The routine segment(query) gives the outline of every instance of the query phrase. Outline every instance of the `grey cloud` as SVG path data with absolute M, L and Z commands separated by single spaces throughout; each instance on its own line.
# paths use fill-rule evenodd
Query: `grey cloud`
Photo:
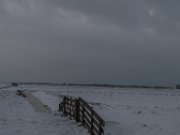
M 94 83 L 140 84 L 165 85 L 172 85 L 180 81 L 179 72 L 180 64 L 178 64 L 179 53 L 180 49 L 179 45 L 180 41 L 179 39 L 180 29 L 178 11 L 178 1 L 173 2 L 165 1 L 156 1 L 138 0 L 134 1 L 128 0 L 97 0 L 88 1 L 80 0 L 28 0 L 1 0 L 0 5 L 0 60 L 2 64 L 0 71 L 2 80 L 10 81 L 14 80 L 23 81 L 40 81 L 63 82 Z

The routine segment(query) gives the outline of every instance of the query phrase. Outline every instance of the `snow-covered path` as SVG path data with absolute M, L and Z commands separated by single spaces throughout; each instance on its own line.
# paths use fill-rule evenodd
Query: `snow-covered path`
M 62 117 L 58 114 L 53 114 L 38 112 L 31 106 L 25 98 L 16 95 L 14 91 L 3 90 L 1 91 L 0 92 L 0 135 L 87 135 L 87 131 L 82 127 L 78 127 L 78 126 L 74 121 L 70 121 L 68 118 Z

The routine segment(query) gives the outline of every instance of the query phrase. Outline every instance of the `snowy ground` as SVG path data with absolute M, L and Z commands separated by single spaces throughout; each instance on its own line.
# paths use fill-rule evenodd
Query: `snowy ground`
M 62 101 L 61 95 L 69 95 L 77 97 L 80 96 L 89 102 L 90 105 L 94 107 L 94 108 L 106 122 L 105 135 L 180 135 L 180 91 L 176 90 L 166 90 L 144 89 L 132 89 L 93 87 L 83 87 L 61 86 L 49 86 L 27 85 L 21 85 L 17 89 L 26 90 L 32 92 L 33 95 L 39 98 L 42 102 L 50 107 L 53 112 L 57 111 L 59 102 Z M 58 115 L 36 112 L 30 104 L 23 98 L 15 96 L 13 89 L 16 88 L 12 88 L 7 90 L 1 91 L 0 102 L 0 107 L 3 109 L 0 109 L 0 134 L 29 134 L 33 135 L 40 134 L 59 134 L 72 135 L 76 133 L 80 135 L 87 135 L 87 131 L 82 129 L 82 127 L 78 127 L 76 123 Z M 4 112 L 9 112 L 5 115 Z M 72 127 L 68 128 L 69 124 Z M 80 133 L 81 129 L 84 131 Z
M 11 90 L 0 90 L 0 135 L 85 135 L 88 133 L 87 132 L 83 127 L 79 127 L 76 123 L 75 121 L 70 121 L 68 118 L 62 117 L 58 113 L 54 113 L 48 114 L 50 113 L 37 112 L 29 103 L 25 98 L 17 96 L 15 93 L 15 89 L 11 87 Z

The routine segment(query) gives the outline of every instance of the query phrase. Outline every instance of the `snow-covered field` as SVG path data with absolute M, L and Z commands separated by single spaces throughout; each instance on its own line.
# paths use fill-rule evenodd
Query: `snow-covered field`
M 73 121 L 63 117 L 56 113 L 58 106 L 59 102 L 62 101 L 62 95 L 70 95 L 76 97 L 80 96 L 86 100 L 100 115 L 104 119 L 106 123 L 105 130 L 105 135 L 180 135 L 180 91 L 176 90 L 166 90 L 144 89 L 134 89 L 99 87 L 95 87 L 61 86 L 19 85 L 21 86 L 2 90 L 0 90 L 0 134 L 6 134 L 10 135 L 13 134 L 21 135 L 25 134 L 34 135 L 38 134 L 69 135 L 88 135 L 87 130 L 80 127 Z M 48 113 L 36 112 L 32 106 L 28 103 L 26 99 L 19 97 L 14 94 L 17 89 L 30 91 L 35 96 L 39 98 L 42 102 L 50 107 L 53 113 L 49 114 Z
M 9 88 L 11 89 L 0 90 L 0 135 L 83 135 L 87 134 L 87 130 L 86 130 L 82 127 L 78 126 L 75 121 L 71 121 L 67 118 L 63 117 L 62 118 L 60 114 L 53 112 L 55 113 L 48 114 L 50 113 L 37 112 L 28 102 L 25 98 L 16 95 L 14 90 L 18 88 Z

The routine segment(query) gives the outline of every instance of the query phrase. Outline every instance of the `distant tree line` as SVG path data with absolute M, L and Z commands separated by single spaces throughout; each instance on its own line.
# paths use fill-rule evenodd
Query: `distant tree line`
M 93 84 L 88 84 L 72 83 L 57 83 L 41 82 L 18 82 L 20 83 L 15 83 L 21 85 L 21 84 L 36 85 L 54 85 L 69 86 L 89 86 L 104 87 L 113 87 L 128 88 L 146 88 L 153 89 L 151 88 L 156 89 L 173 89 L 173 87 L 161 86 L 156 86 L 140 85 L 122 85 L 106 84 L 95 84 L 97 83 Z M 180 89 L 180 85 L 177 85 L 176 88 Z
M 180 84 L 177 84 L 176 87 L 176 89 L 180 89 Z

